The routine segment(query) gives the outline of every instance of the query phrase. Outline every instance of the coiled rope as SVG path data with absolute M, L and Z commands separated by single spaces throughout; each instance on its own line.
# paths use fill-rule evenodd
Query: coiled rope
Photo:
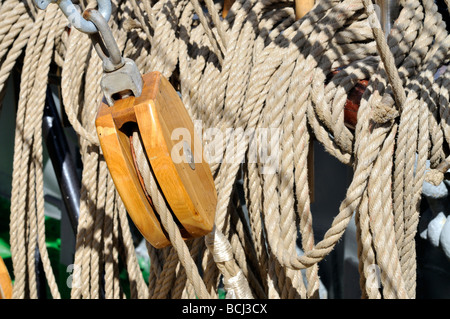
M 146 190 L 160 207 L 162 221 L 173 245 L 158 251 L 148 245 L 151 266 L 147 286 L 138 265 L 125 208 L 115 189 L 98 145 L 94 121 L 102 93 L 100 89 L 101 64 L 87 36 L 73 29 L 68 32 L 66 20 L 53 4 L 45 11 L 36 11 L 30 1 L 6 0 L 0 4 L 0 91 L 22 55 L 20 94 L 17 112 L 11 206 L 11 249 L 15 276 L 14 298 L 37 298 L 34 258 L 36 247 L 41 255 L 47 280 L 53 297 L 60 297 L 45 245 L 42 146 L 41 122 L 50 65 L 55 63 L 61 70 L 61 95 L 66 114 L 78 135 L 83 166 L 80 212 L 74 264 L 81 266 L 73 275 L 71 298 L 101 298 L 103 289 L 105 298 L 126 298 L 119 279 L 119 260 L 123 260 L 129 278 L 130 298 L 217 298 L 219 283 L 223 282 L 229 298 L 317 298 L 319 285 L 318 265 L 333 249 L 355 213 L 362 298 L 415 298 L 416 283 L 415 235 L 419 218 L 421 187 L 424 180 L 444 170 L 450 142 L 448 85 L 449 71 L 436 72 L 448 64 L 450 39 L 434 1 L 401 1 L 402 10 L 387 39 L 374 19 L 370 0 L 320 0 L 308 14 L 296 22 L 293 1 L 255 0 L 236 0 L 226 18 L 221 19 L 222 3 L 209 0 L 114 1 L 110 26 L 124 56 L 134 59 L 142 72 L 159 71 L 175 85 L 193 120 L 202 121 L 204 149 L 212 150 L 210 164 L 218 194 L 215 228 L 206 238 L 183 242 L 169 214 L 144 156 L 136 133 L 131 144 L 137 157 L 137 168 L 146 181 Z M 329 229 L 320 241 L 315 243 L 308 180 L 308 145 L 314 137 L 337 160 L 354 168 L 353 180 Z M 353 131 L 344 125 L 344 108 L 349 92 L 362 78 L 369 81 L 361 102 L 356 127 Z M 373 265 L 381 270 L 381 288 L 373 284 Z M 210 127 L 225 137 L 219 141 L 205 134 Z M 80 8 L 95 7 L 96 1 L 79 1 Z M 264 141 L 268 157 L 255 152 Z M 296 242 L 299 237 L 303 254 L 297 255 Z M 272 135 L 261 138 L 257 130 L 265 130 Z M 425 171 L 427 159 L 431 165 L 430 173 Z M 241 188 L 245 197 L 237 196 Z

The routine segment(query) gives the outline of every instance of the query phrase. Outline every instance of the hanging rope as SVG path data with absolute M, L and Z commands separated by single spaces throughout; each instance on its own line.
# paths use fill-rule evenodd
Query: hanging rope
M 328 256 L 342 236 L 355 213 L 357 232 L 360 284 L 363 298 L 414 298 L 416 286 L 415 236 L 419 219 L 421 190 L 424 179 L 440 182 L 447 168 L 450 141 L 448 83 L 449 71 L 436 72 L 449 63 L 450 38 L 436 5 L 430 0 L 401 1 L 401 10 L 389 36 L 383 33 L 374 12 L 372 2 L 367 0 L 320 0 L 301 20 L 296 20 L 293 1 L 257 0 L 237 0 L 222 20 L 222 2 L 181 0 L 137 1 L 113 0 L 113 13 L 109 24 L 124 56 L 134 59 L 141 72 L 159 71 L 172 82 L 195 123 L 201 123 L 200 133 L 214 178 L 218 197 L 214 231 L 204 238 L 184 242 L 155 180 L 136 133 L 131 144 L 137 157 L 137 169 L 143 177 L 146 191 L 154 201 L 172 245 L 159 251 L 149 246 L 150 272 L 147 285 L 139 268 L 126 211 L 109 173 L 98 143 L 94 122 L 102 94 L 99 84 L 102 73 L 101 64 L 87 36 L 68 26 L 56 5 L 50 5 L 46 11 L 35 10 L 30 1 L 6 0 L 0 6 L 0 93 L 18 60 L 22 60 L 19 103 L 17 108 L 10 226 L 15 298 L 37 298 L 34 257 L 38 249 L 53 298 L 60 297 L 45 245 L 42 141 L 41 122 L 50 65 L 61 68 L 61 93 L 64 110 L 78 137 L 83 166 L 80 210 L 74 264 L 81 266 L 73 276 L 71 298 L 126 298 L 118 273 L 121 260 L 128 275 L 131 298 L 217 298 L 219 285 L 223 284 L 229 298 L 319 298 L 318 263 Z M 314 137 L 338 161 L 353 167 L 353 179 L 329 228 L 321 240 L 315 242 L 307 162 L 309 145 Z M 367 80 L 368 84 L 360 103 L 356 127 L 350 130 L 345 124 L 345 102 L 359 80 Z M 96 7 L 96 1 L 79 1 L 81 9 Z M 374 271 L 379 268 L 381 287 L 374 280 Z

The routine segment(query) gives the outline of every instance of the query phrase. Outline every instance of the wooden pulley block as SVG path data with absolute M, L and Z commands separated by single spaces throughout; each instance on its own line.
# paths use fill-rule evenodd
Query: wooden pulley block
M 12 293 L 13 289 L 12 282 L 10 277 L 6 266 L 3 260 L 0 256 L 0 299 L 11 299 L 12 297 Z
M 184 239 L 204 236 L 213 229 L 217 197 L 213 178 L 208 164 L 204 158 L 202 148 L 196 135 L 193 123 L 179 96 L 167 79 L 157 71 L 143 75 L 143 90 L 139 97 L 132 96 L 115 101 L 110 107 L 103 100 L 97 114 L 96 125 L 101 147 L 112 178 L 131 219 L 147 241 L 156 248 L 161 248 L 170 244 L 165 231 L 161 226 L 158 213 L 153 206 L 152 199 L 146 194 L 142 179 L 134 162 L 131 140 L 133 129 L 139 131 L 147 158 L 161 192 L 177 223 Z

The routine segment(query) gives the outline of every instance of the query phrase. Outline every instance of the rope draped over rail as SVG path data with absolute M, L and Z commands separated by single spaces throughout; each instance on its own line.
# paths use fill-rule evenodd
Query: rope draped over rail
M 121 259 L 129 275 L 130 298 L 217 298 L 222 279 L 229 298 L 319 298 L 318 263 L 330 253 L 344 233 L 354 213 L 357 229 L 360 282 L 363 298 L 414 298 L 416 285 L 415 235 L 419 218 L 421 189 L 424 178 L 445 172 L 450 143 L 449 72 L 445 67 L 449 61 L 450 36 L 433 0 L 403 0 L 401 13 L 386 40 L 367 0 L 321 0 L 300 20 L 295 19 L 293 1 L 255 0 L 236 0 L 225 19 L 221 19 L 222 1 L 114 0 L 110 26 L 124 56 L 134 59 L 141 72 L 159 71 L 173 83 L 194 121 L 202 121 L 204 149 L 212 150 L 209 160 L 218 195 L 215 230 L 204 238 L 183 242 L 155 181 L 136 131 L 132 144 L 145 186 L 161 213 L 161 221 L 173 245 L 160 250 L 147 246 L 151 264 L 147 285 L 140 271 L 125 209 L 111 179 L 96 136 L 94 121 L 102 93 L 99 85 L 102 73 L 101 62 L 86 35 L 67 27 L 67 21 L 54 4 L 44 11 L 37 11 L 30 1 L 7 0 L 0 3 L 0 93 L 18 60 L 23 55 L 16 126 L 10 226 L 15 298 L 37 298 L 34 251 L 39 250 L 52 297 L 60 296 L 45 244 L 42 137 L 42 116 L 50 66 L 57 65 L 61 70 L 61 97 L 68 119 L 78 135 L 83 166 L 79 220 L 74 265 L 71 298 L 114 298 L 126 298 L 119 277 L 119 263 Z M 342 163 L 353 166 L 354 176 L 331 226 L 320 241 L 315 243 L 308 180 L 308 146 L 313 138 Z M 345 126 L 344 109 L 349 92 L 364 78 L 369 82 L 360 104 L 356 128 L 352 130 Z M 381 269 L 381 288 L 373 284 L 373 265 Z M 97 1 L 79 1 L 81 9 L 95 7 Z M 219 141 L 206 133 L 210 127 L 223 138 Z M 297 254 L 296 239 L 300 239 L 302 255 Z M 267 155 L 256 152 L 263 142 Z M 427 160 L 431 168 L 427 174 Z

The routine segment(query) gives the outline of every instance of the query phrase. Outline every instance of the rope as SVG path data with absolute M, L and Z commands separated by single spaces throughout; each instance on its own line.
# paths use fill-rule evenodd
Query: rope
M 74 264 L 80 266 L 73 278 L 71 298 L 126 298 L 119 275 L 123 268 L 127 273 L 131 298 L 216 298 L 223 283 L 227 298 L 319 298 L 318 264 L 335 248 L 354 214 L 357 230 L 360 283 L 363 298 L 414 298 L 416 287 L 415 237 L 420 213 L 421 186 L 424 180 L 440 184 L 449 166 L 449 70 L 444 68 L 449 62 L 450 37 L 433 0 L 401 1 L 402 9 L 390 33 L 384 35 L 370 0 L 320 0 L 302 19 L 296 20 L 293 1 L 255 0 L 236 0 L 226 18 L 221 18 L 222 2 L 160 0 L 156 1 L 114 0 L 112 17 L 109 24 L 124 56 L 134 59 L 142 73 L 159 70 L 175 87 L 198 129 L 213 174 L 218 197 L 214 231 L 204 238 L 186 242 L 182 238 L 146 159 L 136 131 L 131 145 L 139 158 L 137 166 L 172 244 L 171 248 L 157 250 L 149 246 L 150 272 L 147 286 L 139 268 L 126 211 L 109 174 L 96 135 L 94 122 L 102 94 L 99 84 L 102 73 L 101 64 L 87 36 L 69 27 L 56 5 L 51 4 L 46 11 L 35 10 L 30 1 L 6 0 L 0 6 L 0 92 L 22 56 L 19 103 L 17 107 L 10 222 L 15 298 L 37 298 L 34 258 L 37 249 L 40 253 L 52 297 L 60 297 L 45 245 L 41 120 L 50 65 L 60 68 L 62 101 L 67 118 L 79 137 L 79 150 L 83 165 L 80 210 Z M 354 170 L 352 181 L 330 227 L 319 241 L 315 232 L 308 180 L 307 151 L 313 139 L 320 143 L 328 153 Z M 345 104 L 353 89 L 362 80 L 369 82 L 360 103 L 356 128 L 345 126 Z M 96 1 L 81 0 L 80 8 L 96 7 Z M 374 275 L 378 266 L 381 286 Z
M 203 282 L 200 278 L 200 276 L 188 248 L 183 240 L 180 232 L 174 221 L 171 213 L 168 208 L 162 195 L 158 190 L 158 185 L 149 165 L 146 163 L 146 159 L 142 143 L 137 132 L 133 134 L 132 141 L 132 145 L 135 151 L 137 167 L 144 181 L 145 187 L 153 201 L 156 210 L 161 218 L 161 222 L 165 230 L 166 230 L 181 263 L 185 269 L 187 276 L 194 288 L 199 298 L 208 298 L 209 296 Z M 172 266 L 175 259 L 171 259 L 170 263 Z M 174 273 L 173 266 L 171 272 Z

